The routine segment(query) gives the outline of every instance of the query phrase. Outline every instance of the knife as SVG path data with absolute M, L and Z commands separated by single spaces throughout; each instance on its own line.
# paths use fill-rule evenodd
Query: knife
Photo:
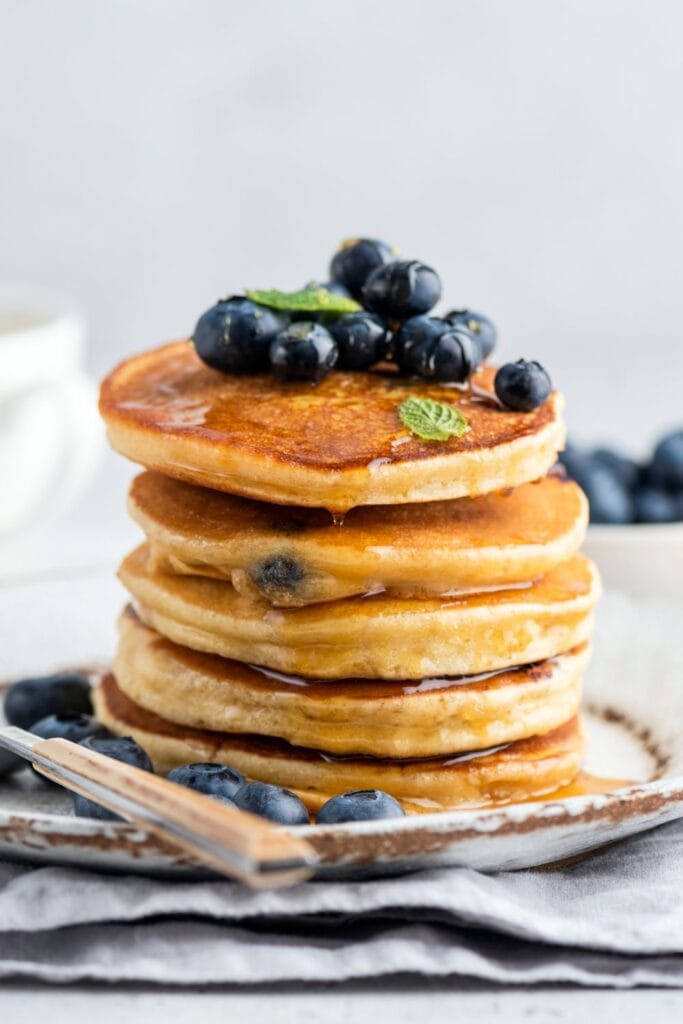
M 271 888 L 291 886 L 312 876 L 317 856 L 305 840 L 266 820 L 150 773 L 105 756 L 62 738 L 45 739 L 15 726 L 0 727 L 0 747 L 32 763 L 39 773 L 72 791 L 89 798 L 167 841 L 212 870 L 238 880 L 253 888 Z

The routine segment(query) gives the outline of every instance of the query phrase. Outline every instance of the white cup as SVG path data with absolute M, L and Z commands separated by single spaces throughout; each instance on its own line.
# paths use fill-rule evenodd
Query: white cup
M 82 316 L 62 300 L 47 293 L 24 288 L 0 287 L 0 535 L 5 536 L 18 528 L 36 525 L 63 513 L 80 495 L 93 474 L 103 443 L 103 432 L 97 414 L 95 387 L 83 370 L 85 327 Z

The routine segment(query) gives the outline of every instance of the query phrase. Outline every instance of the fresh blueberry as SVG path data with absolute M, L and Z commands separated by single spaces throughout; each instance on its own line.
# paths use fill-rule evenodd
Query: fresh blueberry
M 428 312 L 438 301 L 441 295 L 441 282 L 436 272 L 422 262 L 414 261 L 396 261 L 377 268 L 369 277 L 363 289 L 363 301 L 367 308 L 389 320 L 403 320 Z
M 230 766 L 212 763 L 193 763 L 174 768 L 168 773 L 167 778 L 171 781 L 217 799 L 234 803 L 233 799 L 236 792 L 245 782 L 244 778 L 240 772 Z
M 151 760 L 146 753 L 132 737 L 106 736 L 89 736 L 81 742 L 81 746 L 85 748 L 130 765 L 139 769 L 152 772 L 153 768 Z M 120 816 L 79 794 L 72 793 L 74 812 L 77 817 L 95 818 L 101 820 L 121 820 Z
M 636 491 L 634 497 L 635 518 L 638 523 L 668 523 L 676 521 L 679 517 L 679 503 L 676 496 L 666 491 L 650 487 L 643 487 Z
M 603 465 L 614 473 L 628 490 L 632 490 L 638 485 L 641 474 L 641 467 L 633 460 L 611 449 L 605 448 L 598 448 L 592 452 L 591 457 L 596 463 Z
M 346 792 L 331 798 L 321 807 L 316 819 L 318 824 L 339 824 L 347 822 L 403 817 L 405 813 L 401 805 L 394 797 L 383 791 L 373 789 Z
M 207 365 L 222 372 L 237 373 L 254 372 L 267 369 L 270 345 L 277 334 L 285 327 L 286 321 L 281 315 L 265 307 L 260 306 L 245 297 L 237 296 L 218 302 L 201 316 L 195 328 L 193 339 L 197 354 Z
M 437 317 L 420 316 L 409 319 L 400 327 L 395 344 L 395 358 L 403 372 L 416 373 L 425 378 L 459 382 L 466 380 L 476 368 L 480 360 L 480 351 L 471 334 L 463 328 L 454 327 L 448 322 Z
M 338 355 L 337 345 L 328 330 L 320 324 L 309 321 L 301 321 L 291 324 L 280 332 L 272 342 L 270 350 L 270 359 L 273 371 L 277 378 L 284 381 L 302 380 L 316 382 L 322 379 L 335 365 Z
M 526 412 L 538 408 L 547 400 L 552 390 L 551 380 L 544 368 L 538 362 L 521 359 L 516 362 L 504 364 L 497 372 L 494 383 L 496 394 L 503 405 L 512 410 Z
M 27 730 L 36 722 L 51 714 L 78 713 L 92 713 L 91 688 L 88 678 L 80 673 L 64 672 L 49 676 L 23 679 L 15 683 L 9 688 L 4 704 L 5 717 L 10 724 Z
M 247 782 L 239 789 L 234 796 L 235 805 L 239 808 L 283 825 L 300 825 L 309 823 L 309 814 L 303 802 L 291 791 L 278 786 L 259 782 Z
M 303 566 L 297 561 L 286 555 L 273 555 L 257 565 L 250 571 L 250 577 L 257 588 L 266 596 L 275 596 L 279 594 L 291 594 L 295 592 L 305 574 Z
M 683 490 L 683 430 L 679 430 L 664 437 L 660 440 L 655 449 L 650 471 L 650 478 L 653 484 L 657 486 L 674 490 Z
M 0 778 L 3 778 L 16 772 L 27 766 L 27 761 L 21 758 L 7 750 L 0 748 Z
M 47 716 L 32 725 L 30 731 L 45 739 L 56 738 L 62 738 L 78 744 L 90 737 L 105 737 L 110 736 L 108 730 L 91 715 L 80 713 L 65 713 Z
M 624 486 L 619 477 L 606 467 L 589 459 L 586 469 L 575 472 L 572 476 L 585 492 L 590 508 L 590 522 L 597 524 L 625 524 L 633 521 L 634 515 L 633 500 L 631 494 Z
M 330 265 L 330 276 L 333 282 L 343 285 L 354 298 L 360 299 L 368 276 L 376 269 L 393 261 L 395 257 L 392 249 L 384 243 L 374 239 L 361 238 L 344 241 L 334 256 Z
M 482 362 L 490 356 L 495 347 L 497 339 L 497 331 L 492 321 L 483 315 L 467 309 L 461 310 L 452 310 L 443 317 L 454 326 L 463 327 L 473 335 L 479 346 Z
M 338 365 L 340 369 L 357 370 L 369 367 L 387 356 L 391 338 L 391 334 L 386 324 L 378 316 L 362 311 L 340 316 L 329 328 L 330 332 L 337 344 L 339 352 Z

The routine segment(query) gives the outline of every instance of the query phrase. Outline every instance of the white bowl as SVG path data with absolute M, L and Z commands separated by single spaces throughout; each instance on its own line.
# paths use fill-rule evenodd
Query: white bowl
M 683 522 L 667 524 L 593 525 L 589 527 L 584 550 L 597 564 L 606 586 L 639 597 L 660 597 L 665 599 L 683 601 Z

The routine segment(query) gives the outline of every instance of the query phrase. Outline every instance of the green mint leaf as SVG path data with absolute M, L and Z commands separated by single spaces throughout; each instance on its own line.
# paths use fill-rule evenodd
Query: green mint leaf
M 464 415 L 456 407 L 428 398 L 410 397 L 403 402 L 397 411 L 403 424 L 419 437 L 425 440 L 443 441 L 453 437 L 460 437 L 471 429 Z
M 312 287 L 293 292 L 285 292 L 274 289 L 265 290 L 247 289 L 245 293 L 247 297 L 257 304 L 282 311 L 340 314 L 355 312 L 363 308 L 355 300 L 342 296 L 319 287 Z

